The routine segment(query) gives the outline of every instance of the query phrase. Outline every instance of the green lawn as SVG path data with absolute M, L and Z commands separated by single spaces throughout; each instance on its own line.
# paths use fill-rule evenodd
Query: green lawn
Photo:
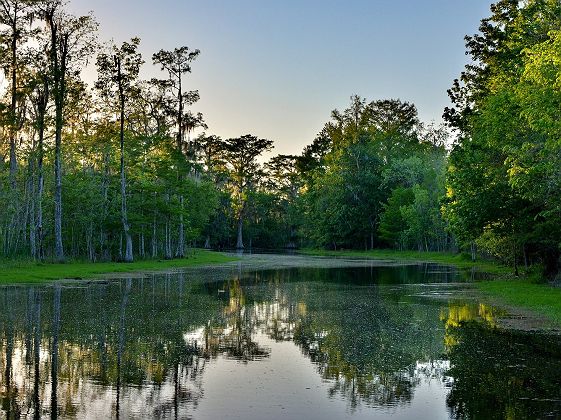
M 46 263 L 36 263 L 27 261 L 15 262 L 0 262 L 0 284 L 31 283 L 35 283 L 63 279 L 83 279 L 97 277 L 103 274 L 146 271 L 155 271 L 204 265 L 210 265 L 233 261 L 237 259 L 220 253 L 200 250 L 196 250 L 189 258 L 169 260 L 143 260 L 130 263 L 116 263 L 112 262 L 104 263 L 70 262 L 64 264 Z

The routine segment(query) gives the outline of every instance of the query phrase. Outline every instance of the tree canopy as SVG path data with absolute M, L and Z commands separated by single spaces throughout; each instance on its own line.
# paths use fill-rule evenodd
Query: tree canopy
M 135 37 L 119 44 L 104 44 L 98 41 L 94 16 L 71 16 L 61 0 L 0 0 L 0 58 L 5 80 L 0 97 L 0 244 L 3 257 L 31 257 L 39 260 L 75 258 L 130 261 L 134 258 L 182 257 L 189 246 L 216 248 L 287 248 L 312 247 L 366 249 L 385 247 L 426 251 L 465 251 L 499 259 L 514 266 L 541 264 L 549 275 L 556 275 L 559 266 L 561 231 L 558 220 L 561 209 L 560 136 L 561 6 L 554 0 L 497 0 L 475 34 L 465 37 L 467 53 L 471 60 L 448 91 L 452 105 L 444 110 L 445 127 L 421 122 L 415 104 L 396 98 L 367 99 L 353 94 L 347 109 L 333 110 L 315 139 L 298 155 L 270 155 L 275 142 L 250 134 L 224 139 L 213 134 L 196 108 L 201 93 L 188 83 L 201 51 L 184 45 L 154 52 L 151 63 L 163 75 L 144 81 L 140 76 L 146 63 L 139 51 L 140 39 Z M 81 71 L 94 56 L 97 64 L 97 83 L 92 88 L 83 79 Z

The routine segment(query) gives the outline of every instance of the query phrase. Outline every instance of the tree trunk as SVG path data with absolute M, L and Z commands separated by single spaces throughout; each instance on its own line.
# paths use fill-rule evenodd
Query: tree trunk
M 237 240 L 236 249 L 244 249 L 243 238 L 243 218 L 240 216 L 238 220 Z
M 43 208 L 42 204 L 44 185 L 43 163 L 44 153 L 43 143 L 44 139 L 45 114 L 46 110 L 46 96 L 40 104 L 41 109 L 39 117 L 38 144 L 37 176 L 38 177 L 37 184 L 37 213 L 35 227 L 35 233 L 38 259 L 42 260 L 44 258 L 43 241 Z
M 145 258 L 145 238 L 144 231 L 144 227 L 143 225 L 142 231 L 140 235 L 140 254 L 141 258 Z
M 17 46 L 18 34 L 20 31 L 17 24 L 18 22 L 18 12 L 17 5 L 14 14 L 12 26 L 11 43 L 11 89 L 10 122 L 9 138 L 10 146 L 10 184 L 12 191 L 16 190 L 17 161 L 16 150 L 17 126 L 16 116 L 17 114 L 17 64 Z
M 171 240 L 170 226 L 169 219 L 167 219 L 165 225 L 165 259 L 169 260 L 172 259 Z
M 103 175 L 101 183 L 101 194 L 103 198 L 102 213 L 100 224 L 100 249 L 101 257 L 104 261 L 108 261 L 111 259 L 110 252 L 108 245 L 108 235 L 105 231 L 104 225 L 107 219 L 108 211 L 108 197 L 110 169 L 109 166 L 110 158 L 109 151 L 105 149 L 103 159 L 104 166 Z
M 132 237 L 130 231 L 130 227 L 128 222 L 127 211 L 126 185 L 124 151 L 124 109 L 125 105 L 124 98 L 122 91 L 122 87 L 120 87 L 121 91 L 120 95 L 121 99 L 120 103 L 121 107 L 120 112 L 120 169 L 121 191 L 121 219 L 126 242 L 124 260 L 126 262 L 133 262 L 133 252 Z M 120 73 L 120 60 L 119 62 L 119 75 Z
M 87 229 L 86 236 L 86 244 L 89 262 L 95 262 L 96 259 L 94 247 L 93 243 L 94 229 L 93 223 L 90 223 L 90 224 Z
M 177 124 L 178 128 L 177 141 L 177 148 L 179 153 L 183 154 L 184 133 L 183 120 L 183 99 L 182 84 L 181 69 L 179 69 L 178 76 L 178 105 Z M 184 256 L 185 245 L 184 230 L 184 218 L 183 214 L 184 204 L 184 199 L 183 195 L 180 195 L 180 211 L 181 211 L 179 219 L 178 241 L 176 253 L 176 258 L 183 258 Z M 179 174 L 180 182 L 182 177 Z
M 55 206 L 54 215 L 55 219 L 54 223 L 55 235 L 55 257 L 58 262 L 63 262 L 65 258 L 62 237 L 62 175 L 61 152 L 62 117 L 62 113 L 57 106 L 57 111 L 55 137 L 55 192 L 54 196 Z
M 207 235 L 205 241 L 204 248 L 207 249 L 211 249 L 211 239 L 210 235 Z
M 182 194 L 180 197 L 180 211 L 181 211 L 179 219 L 178 241 L 176 253 L 176 258 L 184 258 L 185 254 L 185 242 L 184 221 L 184 217 L 183 213 L 184 207 L 184 198 Z
M 517 278 L 519 275 L 517 254 L 517 250 L 516 243 L 514 243 L 512 248 L 513 256 L 513 261 L 514 265 L 515 275 Z
M 29 199 L 29 216 L 28 214 L 29 225 L 28 229 L 29 233 L 29 241 L 31 257 L 35 260 L 37 259 L 36 225 L 35 221 L 36 219 L 36 205 L 35 178 L 36 174 L 35 167 L 35 144 L 33 144 L 33 151 L 30 156 L 29 161 L 29 177 L 28 181 Z
M 61 37 L 59 31 L 59 27 L 55 20 L 55 10 L 51 9 L 47 14 L 46 18 L 51 30 L 51 49 L 50 53 L 51 63 L 53 70 L 53 79 L 55 107 L 55 165 L 54 219 L 55 247 L 55 256 L 57 261 L 63 262 L 65 258 L 62 237 L 62 165 L 61 150 L 62 130 L 64 121 L 63 114 L 65 98 L 66 80 L 66 69 L 68 54 L 68 37 Z
M 154 216 L 153 223 L 152 242 L 151 241 L 152 249 L 152 258 L 156 258 L 157 256 L 157 227 L 156 216 Z
M 17 187 L 16 177 L 17 175 L 17 164 L 16 149 L 15 132 L 10 137 L 10 184 L 12 191 L 15 191 Z

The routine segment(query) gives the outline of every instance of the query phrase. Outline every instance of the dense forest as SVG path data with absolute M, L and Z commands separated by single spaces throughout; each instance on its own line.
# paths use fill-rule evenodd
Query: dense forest
M 491 6 L 491 16 L 482 21 L 478 33 L 465 38 L 470 62 L 448 92 L 453 105 L 444 111 L 445 126 L 420 122 L 415 105 L 399 99 L 365 99 L 354 94 L 347 109 L 333 111 L 319 135 L 298 155 L 278 155 L 266 160 L 275 142 L 251 134 L 225 139 L 215 136 L 195 108 L 200 94 L 188 81 L 201 51 L 184 46 L 156 52 L 149 58 L 140 55 L 140 39 L 134 37 L 119 44 L 100 41 L 96 35 L 97 23 L 94 16 L 71 16 L 62 0 L 0 0 L 0 59 L 3 71 L 0 87 L 0 252 L 3 257 L 62 261 L 73 259 L 130 261 L 134 259 L 183 257 L 189 247 L 224 248 L 292 248 L 365 249 L 382 248 L 466 252 L 494 257 L 514 266 L 542 265 L 550 276 L 557 272 L 560 251 L 561 139 L 561 6 L 557 0 L 501 0 Z M 156 66 L 161 78 L 141 80 L 142 66 Z M 97 81 L 87 84 L 82 73 L 85 67 L 95 63 Z

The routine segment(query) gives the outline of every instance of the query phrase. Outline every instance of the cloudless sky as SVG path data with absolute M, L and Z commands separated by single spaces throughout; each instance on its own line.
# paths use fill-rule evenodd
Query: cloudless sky
M 275 153 L 299 154 L 315 137 L 329 119 L 331 110 L 347 108 L 351 94 L 357 94 L 368 99 L 400 98 L 414 103 L 422 120 L 440 122 L 443 108 L 449 104 L 446 91 L 467 62 L 463 37 L 476 32 L 481 19 L 489 15 L 490 0 L 197 0 L 71 0 L 69 7 L 74 14 L 84 14 L 92 10 L 100 25 L 100 41 L 112 39 L 118 43 L 139 35 L 142 41 L 141 48 L 146 62 L 143 77 L 157 76 L 159 72 L 151 63 L 152 54 L 161 49 L 171 49 L 184 45 L 202 52 L 192 66 L 192 74 L 187 75 L 187 89 L 200 91 L 201 100 L 190 109 L 195 112 L 202 112 L 209 127 L 208 133 L 228 138 L 250 133 L 276 141 Z

